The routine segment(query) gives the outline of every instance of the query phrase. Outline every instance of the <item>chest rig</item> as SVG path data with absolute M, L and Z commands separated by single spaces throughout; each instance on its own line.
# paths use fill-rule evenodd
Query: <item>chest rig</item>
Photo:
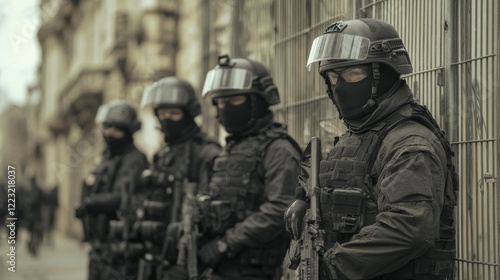
M 185 178 L 192 182 L 191 173 L 192 166 L 191 163 L 193 141 L 191 140 L 174 146 L 165 146 L 155 155 L 154 162 L 151 172 L 151 179 L 147 199 L 144 203 L 146 214 L 146 218 L 156 221 L 169 222 L 178 220 L 180 211 L 179 211 L 183 195 L 182 185 Z
M 96 168 L 93 173 L 93 182 L 87 195 L 92 199 L 93 196 L 105 193 L 112 193 L 118 191 L 113 189 L 121 186 L 115 186 L 115 180 L 116 182 L 118 172 L 122 163 L 123 155 L 110 158 L 105 158 Z M 100 213 L 98 214 L 86 214 L 83 219 L 85 235 L 85 239 L 93 242 L 98 241 L 102 242 L 105 241 L 109 233 L 109 221 L 117 218 L 115 214 L 112 215 L 108 214 Z
M 326 230 L 325 247 L 330 248 L 336 242 L 342 243 L 347 241 L 363 227 L 373 224 L 378 213 L 374 188 L 378 179 L 372 168 L 383 140 L 390 131 L 402 123 L 408 121 L 415 121 L 425 126 L 433 132 L 441 143 L 447 158 L 447 176 L 444 194 L 444 202 L 440 218 L 440 236 L 435 242 L 435 247 L 429 250 L 425 255 L 414 260 L 400 270 L 376 279 L 433 279 L 438 280 L 449 279 L 453 269 L 453 259 L 455 255 L 455 231 L 453 217 L 453 208 L 456 204 L 456 194 L 458 190 L 458 177 L 452 163 L 453 152 L 450 144 L 427 108 L 416 103 L 409 103 L 413 110 L 411 116 L 404 116 L 398 113 L 393 114 L 377 126 L 366 132 L 361 134 L 346 133 L 343 137 L 342 145 L 335 145 L 325 160 L 320 162 L 320 203 L 322 226 Z
M 122 162 L 122 156 L 116 156 L 112 158 L 107 158 L 103 160 L 103 162 L 94 170 L 95 181 L 94 185 L 92 189 L 92 194 L 97 194 L 101 193 L 114 192 L 113 187 L 117 174 Z
M 369 159 L 374 152 L 374 146 L 378 139 L 377 134 L 384 125 L 380 125 L 369 132 L 359 135 L 349 133 L 343 136 L 343 145 L 336 145 L 328 155 L 326 160 L 320 161 L 320 167 L 319 182 L 321 190 L 320 198 L 321 220 L 324 228 L 343 234 L 342 239 L 347 239 L 366 225 L 374 223 L 377 212 L 377 208 L 374 197 L 368 195 L 373 186 L 368 171 L 368 163 Z
M 216 235 L 221 234 L 236 223 L 244 219 L 251 214 L 258 210 L 259 205 L 264 202 L 264 190 L 265 186 L 263 161 L 268 146 L 274 141 L 278 139 L 291 139 L 286 132 L 284 126 L 274 124 L 262 132 L 257 135 L 248 137 L 241 141 L 237 141 L 229 142 L 225 149 L 214 161 L 208 189 L 209 196 L 211 197 L 208 219 L 205 219 L 205 226 L 210 233 Z
M 167 194 L 172 192 L 173 183 L 177 180 L 181 180 L 186 177 L 190 177 L 190 160 L 193 141 L 188 141 L 182 144 L 173 146 L 166 146 L 161 149 L 155 157 L 155 163 L 153 169 L 152 180 L 153 188 L 163 189 Z

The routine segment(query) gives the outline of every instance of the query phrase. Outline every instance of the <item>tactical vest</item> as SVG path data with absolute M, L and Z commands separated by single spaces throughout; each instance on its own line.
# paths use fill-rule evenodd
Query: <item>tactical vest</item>
M 151 219 L 165 223 L 165 225 L 171 222 L 178 221 L 180 212 L 183 193 L 182 186 L 183 180 L 187 177 L 189 181 L 193 181 L 191 174 L 197 173 L 192 169 L 191 159 L 193 155 L 192 151 L 194 146 L 192 139 L 181 144 L 173 146 L 166 146 L 160 150 L 156 156 L 157 158 L 152 170 L 152 191 L 148 196 L 149 203 L 147 219 Z
M 199 158 L 197 152 L 201 151 L 198 147 L 209 144 L 219 145 L 203 133 L 199 133 L 181 144 L 163 147 L 155 156 L 155 161 L 152 170 L 151 186 L 152 190 L 148 198 L 151 201 L 161 203 L 156 203 L 158 209 L 157 213 L 152 213 L 156 216 L 159 216 L 160 220 L 167 223 L 178 219 L 180 214 L 181 205 L 183 197 L 182 184 L 185 178 L 190 182 L 199 182 L 199 171 L 194 161 Z M 153 219 L 158 221 L 157 217 Z
M 230 142 L 223 151 L 214 161 L 208 189 L 211 199 L 207 215 L 202 222 L 204 234 L 212 237 L 222 236 L 225 231 L 258 210 L 259 206 L 265 202 L 265 183 L 263 162 L 268 146 L 278 139 L 288 139 L 300 153 L 300 148 L 292 138 L 288 135 L 284 126 L 275 124 L 258 134 L 247 138 L 238 143 Z M 280 261 L 278 255 L 285 251 L 288 244 L 276 239 L 265 246 L 267 248 L 244 249 L 239 257 L 239 263 L 245 264 L 270 266 L 273 270 Z
M 113 187 L 117 174 L 122 162 L 123 156 L 121 155 L 106 159 L 95 169 L 94 174 L 95 182 L 91 190 L 90 197 L 94 194 L 109 193 L 114 192 Z M 116 220 L 118 216 L 101 213 L 96 215 L 86 215 L 85 219 L 87 219 L 89 228 L 90 240 L 98 240 L 102 242 L 107 240 L 110 229 L 110 220 Z
M 374 187 L 377 182 L 377 176 L 372 169 L 384 137 L 395 127 L 406 121 L 415 121 L 425 126 L 433 132 L 440 141 L 446 153 L 448 169 L 445 190 L 445 198 L 440 219 L 440 237 L 435 242 L 435 247 L 423 256 L 414 260 L 398 271 L 376 279 L 427 279 L 444 280 L 451 275 L 453 267 L 452 259 L 455 255 L 455 230 L 453 224 L 453 208 L 456 204 L 456 192 L 458 188 L 458 178 L 451 160 L 453 153 L 448 142 L 427 108 L 416 103 L 410 103 L 413 111 L 411 116 L 402 116 L 397 112 L 366 133 L 360 134 L 345 134 L 342 146 L 334 146 L 327 159 L 321 161 L 320 166 L 319 184 L 321 189 L 320 198 L 320 205 L 322 225 L 326 232 L 325 241 L 325 251 L 333 246 L 335 242 L 343 243 L 347 241 L 362 228 L 375 223 L 375 218 L 378 212 Z

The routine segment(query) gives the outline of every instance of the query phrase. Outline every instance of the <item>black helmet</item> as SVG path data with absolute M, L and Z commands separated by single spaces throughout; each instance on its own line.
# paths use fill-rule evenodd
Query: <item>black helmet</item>
M 201 113 L 200 105 L 196 98 L 194 89 L 189 83 L 176 77 L 171 76 L 158 80 L 145 90 L 141 103 L 141 106 L 151 106 L 155 109 L 162 108 L 174 107 L 183 109 L 194 118 Z
M 141 125 L 137 118 L 137 114 L 135 109 L 129 104 L 125 101 L 121 100 L 115 100 L 107 104 L 100 106 L 96 115 L 95 122 L 104 126 L 114 126 L 128 132 L 132 134 L 140 129 Z
M 240 58 L 231 59 L 228 55 L 222 55 L 218 57 L 218 65 L 207 73 L 202 93 L 203 97 L 210 95 L 212 99 L 217 97 L 228 96 L 252 93 L 262 96 L 265 101 L 270 105 L 274 105 L 280 102 L 279 94 L 276 86 L 266 67 L 261 63 L 250 59 Z
M 322 75 L 325 71 L 332 69 L 347 67 L 363 64 L 376 63 L 382 63 L 388 65 L 400 74 L 410 74 L 413 70 L 408 53 L 398 33 L 393 26 L 386 22 L 376 19 L 367 18 L 334 23 L 328 26 L 324 34 L 316 38 L 313 42 L 307 63 L 308 70 L 313 62 L 320 62 L 319 71 Z

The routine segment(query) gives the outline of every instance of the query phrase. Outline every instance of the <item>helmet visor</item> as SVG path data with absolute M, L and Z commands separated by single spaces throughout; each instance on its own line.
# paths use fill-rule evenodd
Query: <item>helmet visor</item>
M 147 106 L 170 105 L 177 105 L 182 106 L 188 104 L 189 100 L 189 93 L 181 88 L 177 87 L 172 87 L 168 88 L 160 86 L 152 86 L 146 89 L 142 98 L 141 103 L 141 107 Z
M 210 92 L 221 90 L 237 90 L 250 89 L 252 86 L 253 73 L 245 69 L 237 68 L 217 68 L 208 72 L 207 74 L 202 92 L 203 97 Z
M 309 72 L 312 64 L 319 61 L 328 60 L 365 60 L 369 51 L 370 41 L 368 38 L 360 36 L 346 34 L 332 33 L 328 33 L 317 37 L 313 42 L 306 66 Z

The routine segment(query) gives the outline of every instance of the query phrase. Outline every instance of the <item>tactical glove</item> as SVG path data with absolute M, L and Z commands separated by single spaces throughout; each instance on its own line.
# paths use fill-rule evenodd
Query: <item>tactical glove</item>
M 302 237 L 302 232 L 305 226 L 304 223 L 304 217 L 309 206 L 304 200 L 295 200 L 286 210 L 283 217 L 285 224 L 286 231 L 292 240 L 298 240 Z
M 300 186 L 295 188 L 295 201 L 289 206 L 285 212 L 283 217 L 285 224 L 286 231 L 292 240 L 299 240 L 302 234 L 303 224 L 303 219 L 307 210 L 309 206 L 306 202 L 306 192 L 303 186 Z
M 87 206 L 85 198 L 81 203 L 81 204 L 76 207 L 75 210 L 75 217 L 79 219 L 82 219 L 86 213 L 87 211 Z
M 212 268 L 214 268 L 225 255 L 227 251 L 227 243 L 222 239 L 215 239 L 204 245 L 199 251 L 198 255 L 201 262 Z

